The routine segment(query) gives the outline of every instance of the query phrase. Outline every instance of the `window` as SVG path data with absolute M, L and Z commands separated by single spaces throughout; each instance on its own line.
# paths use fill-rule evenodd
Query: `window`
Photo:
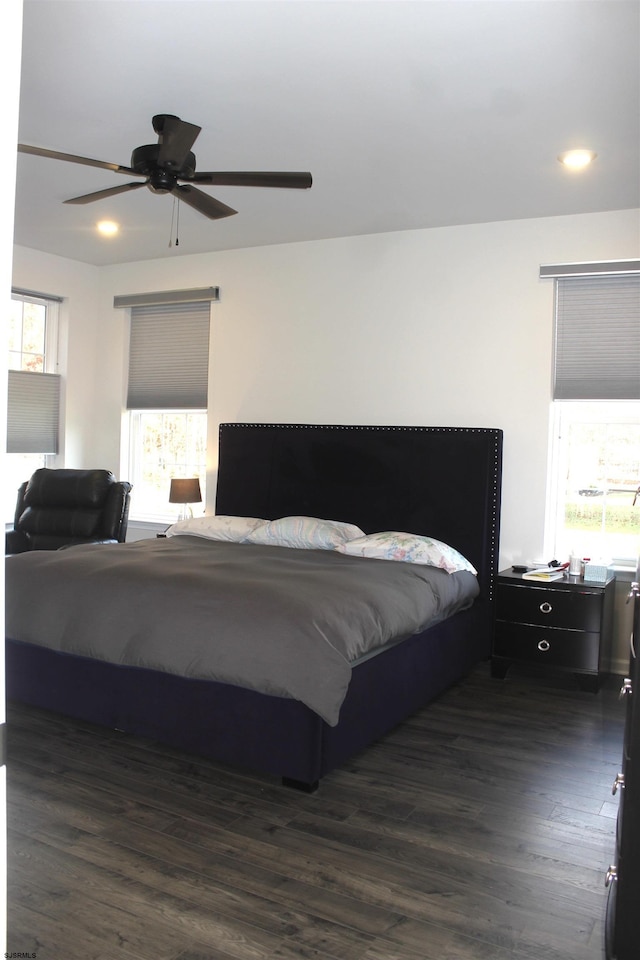
M 13 294 L 12 298 L 9 319 L 9 352 L 8 365 L 10 369 L 44 372 L 47 355 L 47 335 L 50 325 L 47 321 L 48 302 L 43 299 L 33 299 Z
M 592 402 L 560 402 L 554 404 L 554 441 L 552 461 L 555 488 L 550 506 L 550 555 L 564 559 L 574 552 L 583 557 L 607 557 L 618 561 L 633 560 L 640 555 L 640 403 Z
M 136 519 L 169 521 L 177 519 L 181 505 L 168 503 L 171 478 L 199 478 L 203 501 L 205 496 L 209 335 L 212 293 L 218 288 L 206 288 L 202 302 L 181 301 L 179 294 L 174 302 L 135 302 L 131 307 L 131 324 L 127 405 L 129 409 L 129 463 L 128 476 L 132 483 L 131 516 Z
M 18 487 L 37 469 L 52 464 L 58 445 L 60 379 L 56 372 L 57 358 L 58 311 L 59 299 L 14 291 L 10 304 L 8 331 L 8 359 L 9 377 L 7 454 L 4 464 L 4 508 L 5 521 L 11 522 L 14 514 Z
M 546 554 L 565 559 L 573 552 L 585 557 L 603 557 L 634 564 L 640 554 L 640 278 L 638 261 L 627 261 L 616 274 L 616 264 L 573 264 L 555 268 L 556 286 L 551 466 L 547 512 Z
M 203 501 L 205 496 L 207 423 L 206 411 L 157 410 L 153 411 L 130 411 L 130 480 L 133 485 L 131 500 L 131 510 L 137 519 L 171 521 L 177 519 L 181 505 L 169 503 L 170 480 L 175 477 L 199 478 Z

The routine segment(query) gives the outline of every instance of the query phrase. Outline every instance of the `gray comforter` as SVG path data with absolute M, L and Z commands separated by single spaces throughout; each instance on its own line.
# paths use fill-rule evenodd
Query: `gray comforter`
M 353 558 L 335 552 L 228 543 L 186 536 L 111 545 L 82 545 L 54 552 L 39 551 L 6 558 L 6 633 L 11 639 L 124 665 L 150 668 L 191 678 L 212 679 L 300 700 L 331 724 L 336 725 L 354 662 L 469 605 L 478 592 L 476 577 L 468 573 L 451 574 L 434 568 L 390 561 Z

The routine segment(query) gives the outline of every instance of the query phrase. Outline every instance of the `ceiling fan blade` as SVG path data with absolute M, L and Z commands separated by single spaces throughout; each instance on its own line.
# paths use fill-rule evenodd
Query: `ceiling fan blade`
M 99 200 L 132 190 L 147 185 L 143 182 L 131 182 L 116 187 L 108 188 L 85 195 L 80 196 L 63 201 L 65 204 L 84 204 Z
M 104 169 L 133 176 L 141 176 L 134 169 L 110 162 L 101 161 L 75 155 L 24 144 L 18 144 L 18 151 L 20 152 L 42 157 L 98 167 Z
M 171 192 L 171 193 L 204 215 L 212 219 L 219 219 L 236 214 L 237 211 L 203 192 L 189 185 L 181 185 L 177 184 Z
M 244 186 L 265 187 L 277 187 L 297 189 L 306 189 L 312 186 L 312 175 L 306 172 L 197 172 L 189 181 L 204 185 Z
M 174 116 L 164 116 L 159 136 L 160 147 L 158 157 L 159 165 L 170 169 L 181 170 L 202 127 L 185 122 Z

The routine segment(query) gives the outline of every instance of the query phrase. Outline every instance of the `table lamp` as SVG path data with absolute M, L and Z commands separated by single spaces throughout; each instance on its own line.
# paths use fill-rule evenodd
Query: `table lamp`
M 199 478 L 171 479 L 169 501 L 171 503 L 178 503 L 183 505 L 179 518 L 179 520 L 185 520 L 193 517 L 193 512 L 191 504 L 202 501 Z

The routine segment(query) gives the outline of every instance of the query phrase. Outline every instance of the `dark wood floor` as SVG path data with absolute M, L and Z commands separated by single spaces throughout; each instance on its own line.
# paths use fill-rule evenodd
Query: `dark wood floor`
M 242 774 L 159 746 L 16 705 L 9 705 L 9 951 L 28 953 L 40 960 L 475 960 L 602 960 L 602 921 L 605 901 L 604 874 L 613 856 L 617 802 L 610 790 L 620 762 L 623 716 L 614 681 L 595 697 L 571 685 L 509 675 L 506 681 L 491 680 L 486 665 L 385 739 L 324 780 L 317 795 L 299 795 L 266 778 Z

